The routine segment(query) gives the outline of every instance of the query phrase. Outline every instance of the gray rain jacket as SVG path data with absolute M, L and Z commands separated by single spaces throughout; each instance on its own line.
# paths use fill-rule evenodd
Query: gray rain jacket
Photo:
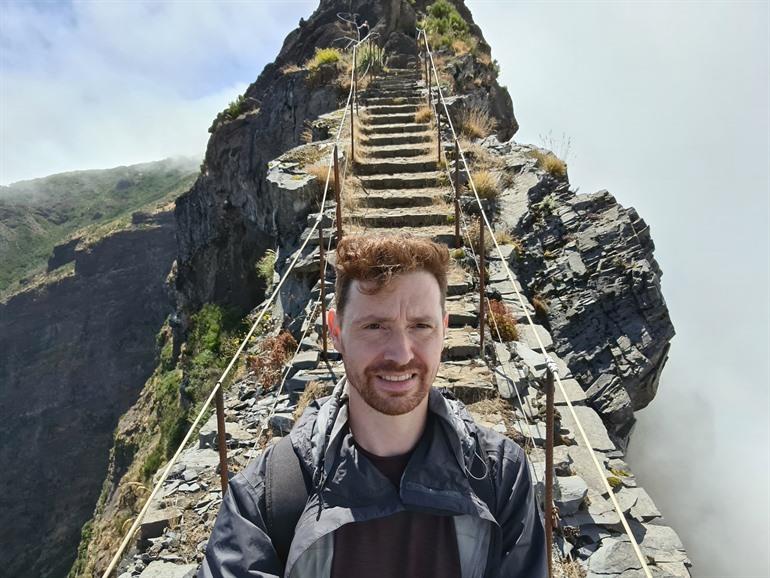
M 433 415 L 405 470 L 398 490 L 355 447 L 347 423 L 347 406 L 343 392 L 343 383 L 339 383 L 333 395 L 322 404 L 312 403 L 290 434 L 293 447 L 313 479 L 313 487 L 298 523 L 284 569 L 266 532 L 265 481 L 271 447 L 231 480 L 209 540 L 198 578 L 242 578 L 253 577 L 320 578 L 330 576 L 334 547 L 334 531 L 347 523 L 385 517 L 404 510 L 418 510 L 454 516 L 462 578 L 487 578 L 500 577 L 543 578 L 547 575 L 544 530 L 524 452 L 513 441 L 491 430 L 476 425 L 461 403 L 447 399 L 436 389 L 430 391 L 429 410 Z M 480 472 L 492 477 L 495 499 L 489 506 L 474 493 L 468 478 L 476 454 L 486 456 L 487 472 Z

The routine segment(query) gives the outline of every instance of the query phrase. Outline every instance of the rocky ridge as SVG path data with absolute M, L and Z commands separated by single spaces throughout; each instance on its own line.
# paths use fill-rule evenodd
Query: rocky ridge
M 593 396 L 581 365 L 573 371 L 562 328 L 552 310 L 558 310 L 546 288 L 540 290 L 549 297 L 548 312 L 541 311 L 542 325 L 527 326 L 525 312 L 535 317 L 536 305 L 525 299 L 522 305 L 506 276 L 502 258 L 514 272 L 534 270 L 526 256 L 540 240 L 537 227 L 530 234 L 501 245 L 502 255 L 490 251 L 487 296 L 501 300 L 518 323 L 518 337 L 510 342 L 496 342 L 494 328 L 488 327 L 483 363 L 479 346 L 477 276 L 469 242 L 463 252 L 456 252 L 449 288 L 450 329 L 436 386 L 446 388 L 466 404 L 479 422 L 513 437 L 526 448 L 539 492 L 543 491 L 545 430 L 543 380 L 547 361 L 537 350 L 536 333 L 545 344 L 604 470 L 601 476 L 595 469 L 563 397 L 557 393 L 556 501 L 561 517 L 558 545 L 557 575 L 618 576 L 643 576 L 600 479 L 608 478 L 655 576 L 689 576 L 689 561 L 682 544 L 623 460 L 623 447 L 614 441 L 603 421 L 612 417 L 592 407 Z M 451 191 L 435 161 L 435 124 L 415 122 L 414 115 L 425 96 L 424 86 L 415 72 L 402 69 L 372 83 L 363 97 L 362 136 L 354 177 L 345 183 L 352 191 L 345 204 L 345 234 L 363 231 L 397 231 L 425 235 L 454 247 L 454 227 L 448 220 L 447 196 Z M 213 416 L 200 431 L 196 446 L 185 450 L 144 522 L 134 550 L 121 564 L 121 577 L 192 577 L 205 551 L 206 542 L 221 502 L 215 446 L 216 425 Z M 225 393 L 229 467 L 233 474 L 258 455 L 265 440 L 259 434 L 265 429 L 273 437 L 284 435 L 294 423 L 296 406 L 307 389 L 321 394 L 340 378 L 344 371 L 338 356 L 332 350 L 328 362 L 321 360 L 316 302 L 320 293 L 318 284 L 310 291 L 310 302 L 297 318 L 301 352 L 288 365 L 283 390 L 274 383 L 261 383 L 258 375 L 249 372 Z M 490 140 L 475 143 L 477 156 L 493 155 L 503 187 L 493 208 L 499 230 L 516 230 L 532 211 L 533 198 L 539 203 L 556 188 L 562 193 L 561 204 L 550 208 L 554 214 L 567 214 L 566 206 L 581 206 L 560 180 L 546 174 L 529 154 L 533 148 Z M 309 243 L 292 275 L 295 287 L 311 286 L 319 274 L 318 243 Z M 589 207 L 603 207 L 599 218 L 588 221 L 601 224 L 603 211 L 617 222 L 619 213 L 633 216 L 602 194 L 587 199 Z M 651 248 L 622 253 L 630 269 L 651 270 Z M 553 264 L 550 277 L 563 280 L 578 261 L 569 255 Z M 517 275 L 516 290 L 532 295 L 530 284 L 541 278 L 532 273 L 529 283 Z M 594 265 L 581 242 L 575 242 L 576 251 L 588 268 Z M 279 159 L 271 165 L 274 174 L 297 169 Z M 584 297 L 578 285 L 574 295 L 565 294 L 563 308 Z M 297 192 L 274 179 L 279 194 L 289 198 Z M 330 235 L 334 206 L 325 212 L 322 222 Z M 649 301 L 662 308 L 662 298 L 647 286 Z M 620 302 L 636 285 L 619 285 Z M 657 344 L 657 358 L 665 358 L 666 342 Z M 639 312 L 622 305 L 633 323 Z M 615 233 L 615 247 L 622 246 L 624 236 Z M 596 340 L 607 339 L 607 331 L 597 330 Z M 598 236 L 601 225 L 582 234 Z M 329 268 L 326 278 L 331 289 L 334 272 Z M 309 177 L 299 180 L 304 187 L 313 180 Z M 601 278 L 604 268 L 598 267 L 593 273 Z M 471 217 L 463 222 L 467 233 Z M 472 207 L 469 197 L 462 205 Z M 318 216 L 310 213 L 308 224 Z

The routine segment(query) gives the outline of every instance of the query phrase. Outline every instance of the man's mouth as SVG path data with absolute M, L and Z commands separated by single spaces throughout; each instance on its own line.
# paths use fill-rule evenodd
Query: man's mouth
M 406 381 L 416 376 L 416 373 L 403 373 L 405 374 L 393 375 L 387 375 L 379 374 L 376 376 L 386 381 L 393 382 L 401 382 Z

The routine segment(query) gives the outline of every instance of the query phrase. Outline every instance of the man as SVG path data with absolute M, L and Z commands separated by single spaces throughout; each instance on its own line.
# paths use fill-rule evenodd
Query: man
M 266 481 L 274 446 L 232 480 L 211 536 L 199 577 L 230 578 L 251 576 L 322 577 L 507 577 L 538 578 L 546 576 L 544 533 L 524 453 L 514 442 L 475 423 L 459 402 L 448 399 L 431 387 L 437 373 L 448 321 L 445 305 L 449 256 L 446 247 L 426 240 L 396 237 L 345 237 L 337 247 L 336 310 L 329 310 L 328 318 L 332 341 L 343 357 L 347 382 L 338 384 L 332 397 L 310 406 L 290 434 L 291 444 L 311 482 L 304 510 L 299 518 L 284 565 L 268 535 Z

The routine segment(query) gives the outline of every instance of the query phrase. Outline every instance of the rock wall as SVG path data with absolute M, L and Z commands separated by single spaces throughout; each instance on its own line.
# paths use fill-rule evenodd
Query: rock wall
M 169 210 L 146 218 L 144 223 L 112 234 L 90 246 L 80 245 L 74 252 L 74 271 L 44 286 L 19 294 L 0 306 L 0 434 L 4 442 L 0 446 L 0 531 L 0 575 L 18 577 L 64 577 L 74 559 L 82 525 L 91 515 L 104 479 L 114 430 L 120 416 L 131 406 L 156 363 L 155 336 L 171 309 L 164 281 L 171 265 L 175 246 L 172 215 Z

